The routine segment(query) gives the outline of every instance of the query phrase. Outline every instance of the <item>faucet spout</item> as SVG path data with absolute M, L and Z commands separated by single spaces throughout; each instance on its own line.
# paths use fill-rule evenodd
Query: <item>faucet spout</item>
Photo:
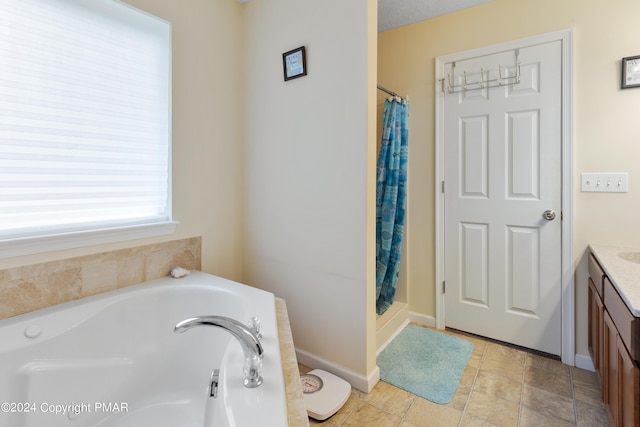
M 184 320 L 175 325 L 174 330 L 175 333 L 182 333 L 192 328 L 199 326 L 212 326 L 221 328 L 232 334 L 238 341 L 241 345 L 246 359 L 255 356 L 262 358 L 263 354 L 263 348 L 260 342 L 254 333 L 245 325 L 234 319 L 222 316 L 197 316 L 199 317 L 189 318 Z

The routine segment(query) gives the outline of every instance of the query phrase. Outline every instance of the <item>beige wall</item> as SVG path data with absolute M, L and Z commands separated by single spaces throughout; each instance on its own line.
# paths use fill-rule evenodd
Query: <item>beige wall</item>
M 640 108 L 640 89 L 620 90 L 620 58 L 640 54 L 636 32 L 640 3 L 635 0 L 594 1 L 574 0 L 495 0 L 483 5 L 379 34 L 378 80 L 396 92 L 408 95 L 411 102 L 410 131 L 409 214 L 410 233 L 408 237 L 408 298 L 411 311 L 431 316 L 435 315 L 435 196 L 434 192 L 435 142 L 434 111 L 435 57 L 567 28 L 574 28 L 574 189 L 575 231 L 574 244 L 576 268 L 576 353 L 587 355 L 587 305 L 585 252 L 589 243 L 600 243 L 640 247 L 640 228 L 636 223 L 640 208 L 640 176 L 638 169 L 640 146 L 637 136 L 637 119 Z M 580 172 L 629 172 L 629 194 L 580 193 Z
M 173 215 L 180 223 L 174 235 L 157 238 L 103 245 L 0 260 L 0 269 L 32 264 L 195 236 L 202 236 L 202 270 L 237 280 L 242 278 L 241 248 L 242 242 L 242 120 L 241 109 L 242 91 L 241 66 L 242 32 L 242 6 L 234 0 L 191 0 L 187 3 L 170 0 L 128 0 L 130 4 L 169 21 L 172 25 L 173 61 L 173 121 L 172 125 L 173 187 Z
M 268 290 L 286 299 L 296 348 L 310 355 L 314 363 L 327 362 L 337 374 L 347 375 L 359 388 L 375 370 L 374 244 L 375 240 L 374 207 L 376 30 L 376 0 L 356 1 L 332 0 L 301 1 L 295 0 L 254 0 L 246 5 L 245 35 L 246 131 L 245 279 L 248 283 Z M 306 45 L 308 72 L 306 77 L 283 82 L 281 53 Z

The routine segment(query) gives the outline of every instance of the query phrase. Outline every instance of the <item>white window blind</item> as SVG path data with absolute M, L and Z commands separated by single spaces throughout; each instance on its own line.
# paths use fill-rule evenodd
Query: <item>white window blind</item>
M 0 241 L 81 231 L 166 222 L 171 220 L 170 197 L 170 27 L 168 23 L 113 0 L 1 0 L 0 5 Z

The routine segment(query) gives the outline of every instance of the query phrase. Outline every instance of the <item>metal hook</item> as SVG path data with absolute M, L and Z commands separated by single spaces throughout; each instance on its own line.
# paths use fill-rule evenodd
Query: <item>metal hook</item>
M 449 83 L 448 90 L 450 93 L 453 93 L 454 88 L 454 84 L 452 74 L 447 74 L 448 79 Z

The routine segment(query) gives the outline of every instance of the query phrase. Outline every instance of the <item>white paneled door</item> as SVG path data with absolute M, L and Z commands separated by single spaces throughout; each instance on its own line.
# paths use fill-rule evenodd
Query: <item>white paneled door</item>
M 561 41 L 554 41 L 445 64 L 445 75 L 451 75 L 456 92 L 444 94 L 445 182 L 444 186 L 445 236 L 445 312 L 446 326 L 556 355 L 561 355 L 562 315 L 561 251 L 562 155 Z M 520 83 L 510 84 L 507 78 L 516 74 L 516 61 L 520 62 Z M 489 81 L 484 85 L 497 87 L 476 89 L 480 80 Z

